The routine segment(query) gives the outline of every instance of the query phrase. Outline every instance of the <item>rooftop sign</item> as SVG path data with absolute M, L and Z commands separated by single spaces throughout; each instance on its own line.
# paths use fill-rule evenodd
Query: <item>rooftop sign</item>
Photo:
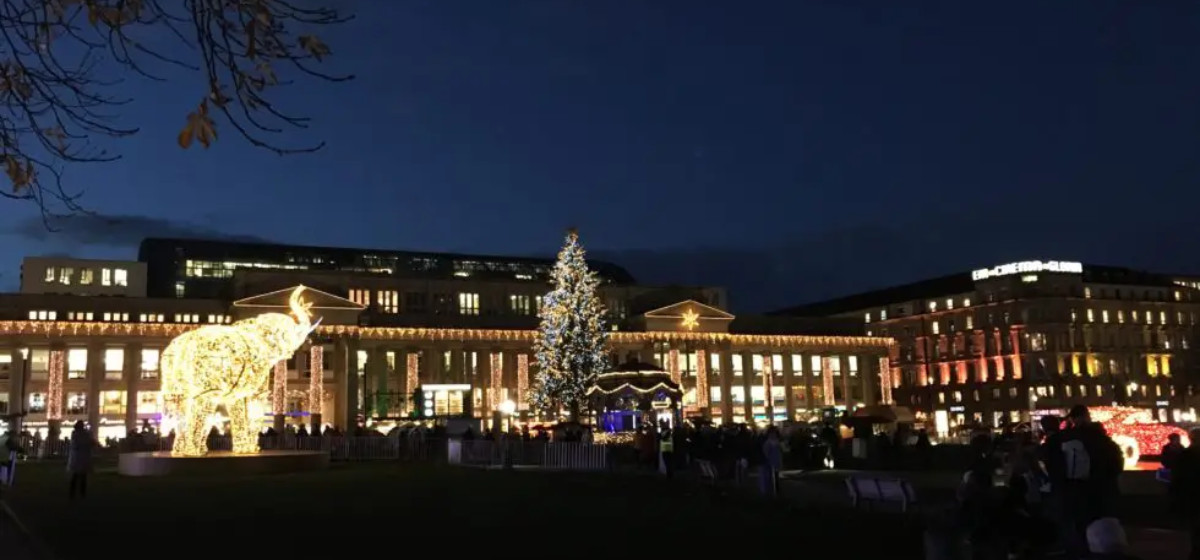
M 1080 262 L 1058 261 L 1023 261 L 1000 265 L 990 268 L 977 269 L 972 272 L 972 279 L 976 281 L 1017 274 L 1046 272 L 1057 273 L 1082 274 L 1083 266 Z

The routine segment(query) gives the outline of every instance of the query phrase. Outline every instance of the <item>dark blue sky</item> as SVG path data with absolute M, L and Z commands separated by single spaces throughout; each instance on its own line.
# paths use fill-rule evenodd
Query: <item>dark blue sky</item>
M 182 74 L 167 84 L 132 81 L 123 88 L 138 99 L 121 121 L 143 127 L 139 136 L 113 144 L 126 158 L 114 164 L 71 167 L 68 180 L 89 190 L 84 203 L 101 214 L 125 218 L 119 225 L 68 224 L 60 234 L 38 235 L 32 207 L 0 203 L 0 218 L 12 225 L 0 252 L 0 285 L 15 286 L 20 256 L 34 252 L 133 258 L 137 239 L 144 234 L 221 233 L 297 243 L 514 254 L 552 254 L 566 226 L 579 225 L 586 246 L 650 281 L 729 285 L 735 311 L 778 306 L 1016 259 L 1064 259 L 1200 273 L 1200 244 L 1195 233 L 1200 123 L 1200 5 L 1195 3 L 1071 2 L 731 2 L 356 0 L 357 20 L 323 36 L 336 52 L 329 68 L 358 76 L 348 84 L 305 83 L 282 94 L 283 104 L 309 113 L 317 122 L 294 141 L 325 140 L 329 146 L 319 154 L 282 158 L 252 148 L 227 130 L 211 150 L 178 150 L 173 138 L 198 97 L 201 77 Z

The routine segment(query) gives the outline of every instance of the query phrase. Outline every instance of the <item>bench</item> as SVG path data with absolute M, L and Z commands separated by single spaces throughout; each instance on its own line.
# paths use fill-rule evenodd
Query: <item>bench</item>
M 845 481 L 853 508 L 863 507 L 868 508 L 873 508 L 875 504 L 898 504 L 902 512 L 907 512 L 911 506 L 915 506 L 917 502 L 915 490 L 907 480 L 857 476 L 846 477 Z
M 5 462 L 0 462 L 0 486 L 12 486 L 15 476 L 15 470 L 17 462 L 17 451 L 11 451 Z

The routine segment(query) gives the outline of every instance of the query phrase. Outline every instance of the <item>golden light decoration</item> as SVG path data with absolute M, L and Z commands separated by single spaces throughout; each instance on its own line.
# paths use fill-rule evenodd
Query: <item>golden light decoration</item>
M 420 357 L 417 352 L 406 352 L 406 390 L 412 392 L 416 390 L 419 384 L 419 373 Z
M 882 404 L 892 404 L 893 379 L 890 364 L 890 359 L 887 357 L 881 357 L 879 360 L 879 371 L 881 391 Z
M 693 330 L 699 326 L 699 319 L 700 315 L 690 308 L 682 314 L 681 324 L 680 322 L 681 327 L 690 331 Z
M 849 336 L 779 335 L 737 334 L 713 332 L 655 331 L 643 332 L 618 331 L 609 333 L 610 342 L 616 344 L 637 344 L 651 342 L 674 342 L 716 345 L 727 344 L 779 348 L 805 347 L 818 352 L 824 350 L 856 350 L 863 351 L 887 349 L 895 344 L 894 339 L 883 337 Z M 0 321 L 0 336 L 107 336 L 165 338 L 175 337 L 187 332 L 207 327 L 189 323 L 118 323 L 20 320 L 22 321 Z M 523 342 L 532 343 L 536 335 L 534 330 L 467 329 L 392 327 L 362 327 L 351 325 L 321 325 L 314 331 L 323 336 L 334 336 L 372 340 L 403 341 L 450 341 Z
M 287 358 L 303 345 L 315 326 L 311 324 L 310 305 L 301 299 L 304 287 L 299 285 L 292 294 L 288 304 L 292 314 L 268 313 L 228 325 L 208 325 L 180 335 L 169 343 L 161 357 L 161 392 L 167 405 L 164 415 L 174 416 L 179 424 L 171 453 L 182 456 L 202 456 L 206 453 L 207 419 L 218 406 L 224 406 L 230 425 L 234 453 L 253 453 L 258 451 L 258 426 L 251 412 L 268 391 L 271 369 L 278 362 Z
M 707 408 L 710 404 L 709 400 L 710 396 L 708 378 L 708 367 L 707 352 L 703 349 L 697 349 L 696 354 L 697 365 L 696 398 L 697 406 L 703 408 Z
M 774 369 L 771 355 L 762 355 L 763 362 L 762 375 L 762 386 L 764 390 L 764 407 L 768 413 L 767 416 L 769 422 L 773 422 L 774 418 L 774 400 L 772 394 L 772 388 Z
M 834 406 L 836 403 L 834 391 L 834 383 L 833 379 L 831 358 L 827 356 L 821 358 L 822 389 L 824 393 L 825 406 Z
M 519 410 L 528 410 L 528 395 L 529 373 L 529 355 L 523 353 L 517 355 L 517 402 Z
M 489 385 L 490 399 L 489 406 L 491 410 L 496 410 L 499 406 L 503 373 L 502 364 L 502 357 L 500 353 L 496 352 L 489 352 L 490 368 L 490 387 Z
M 273 414 L 279 415 L 287 413 L 287 367 L 286 360 L 280 360 L 274 365 L 272 379 L 272 395 L 271 404 Z
M 313 344 L 310 350 L 309 367 L 310 371 L 309 388 L 308 395 L 310 414 L 319 415 L 323 415 L 324 397 L 323 385 L 324 369 L 324 347 L 319 344 Z
M 679 354 L 677 349 L 673 348 L 668 351 L 667 362 L 668 360 L 667 369 L 672 381 L 679 384 L 681 380 L 681 375 L 679 365 Z
M 52 349 L 49 354 L 48 373 L 48 393 L 46 405 L 46 416 L 48 420 L 61 420 L 63 416 L 63 385 L 65 374 L 65 350 L 59 349 Z

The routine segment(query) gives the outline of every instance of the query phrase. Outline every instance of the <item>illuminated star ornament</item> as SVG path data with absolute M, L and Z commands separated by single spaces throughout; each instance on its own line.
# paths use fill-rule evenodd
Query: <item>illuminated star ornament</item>
M 694 310 L 688 309 L 682 316 L 681 326 L 689 330 L 693 330 L 699 326 L 698 320 L 700 316 Z

